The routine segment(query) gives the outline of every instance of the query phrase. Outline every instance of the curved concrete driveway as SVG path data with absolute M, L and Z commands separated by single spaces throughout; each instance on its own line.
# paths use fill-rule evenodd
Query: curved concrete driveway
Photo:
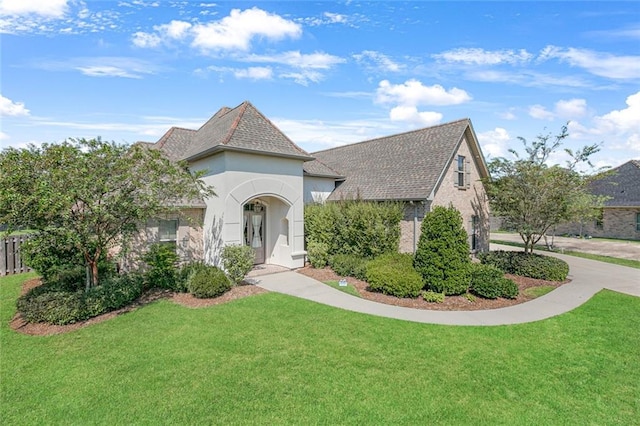
M 257 277 L 256 284 L 268 290 L 298 297 L 339 308 L 367 314 L 416 322 L 452 325 L 500 325 L 525 323 L 541 320 L 567 312 L 583 304 L 603 288 L 640 297 L 640 270 L 566 255 L 551 254 L 568 262 L 570 266 L 570 274 L 571 282 L 541 297 L 525 303 L 500 309 L 477 311 L 432 311 L 387 305 L 352 296 L 305 276 L 291 271 Z M 506 246 L 492 245 L 491 249 L 513 249 Z

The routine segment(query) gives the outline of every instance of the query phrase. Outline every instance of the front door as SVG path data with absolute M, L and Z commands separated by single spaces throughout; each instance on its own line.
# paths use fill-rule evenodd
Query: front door
M 261 264 L 265 262 L 265 213 L 263 204 L 251 203 L 244 206 L 244 244 L 253 248 L 255 255 L 254 264 Z

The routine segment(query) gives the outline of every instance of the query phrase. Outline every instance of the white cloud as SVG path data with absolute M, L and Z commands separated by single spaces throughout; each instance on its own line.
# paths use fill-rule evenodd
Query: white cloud
M 278 75 L 282 78 L 291 79 L 295 81 L 296 83 L 304 86 L 308 86 L 309 82 L 319 83 L 323 79 L 323 75 L 319 72 L 312 70 L 301 70 L 297 72 L 285 72 Z
M 232 9 L 230 15 L 218 21 L 205 24 L 194 25 L 192 31 L 194 38 L 192 45 L 206 51 L 211 50 L 238 50 L 245 51 L 249 49 L 253 38 L 263 38 L 275 41 L 287 38 L 298 38 L 302 32 L 300 25 L 292 21 L 285 19 L 278 15 L 269 13 L 255 7 L 247 10 Z
M 358 54 L 353 55 L 354 59 L 359 63 L 370 69 L 385 72 L 398 72 L 405 68 L 405 66 L 391 60 L 388 56 L 376 51 L 365 50 Z
M 354 22 L 363 20 L 364 18 L 360 15 L 347 15 L 336 13 L 328 12 L 324 12 L 321 17 L 315 17 L 299 18 L 295 21 L 311 26 L 332 25 L 337 24 L 346 25 L 351 27 L 355 27 Z
M 250 67 L 246 69 L 238 69 L 234 71 L 235 78 L 246 78 L 256 80 L 271 79 L 273 74 L 272 69 L 268 67 Z
M 505 120 L 514 120 L 517 118 L 512 107 L 509 110 L 498 113 L 498 117 Z
M 506 129 L 497 127 L 495 129 L 477 134 L 478 140 L 482 148 L 483 152 L 486 156 L 494 158 L 499 157 L 503 157 L 507 155 L 509 146 L 507 145 L 511 139 L 511 137 Z
M 0 140 L 5 140 L 10 138 L 11 137 L 7 134 L 1 131 L 0 132 Z
M 0 116 L 29 116 L 30 112 L 25 106 L 23 102 L 15 102 L 1 95 L 0 96 Z
M 132 41 L 135 46 L 143 48 L 153 48 L 158 46 L 163 43 L 167 43 L 174 40 L 181 40 L 187 37 L 188 31 L 192 28 L 192 24 L 184 21 L 173 20 L 168 24 L 157 25 L 153 27 L 156 33 L 135 32 L 132 37 Z
M 78 71 L 85 75 L 93 77 L 110 77 L 133 78 L 141 78 L 146 75 L 155 73 L 158 67 L 155 64 L 135 58 L 127 57 L 87 57 L 83 58 L 70 58 L 63 62 L 39 62 L 37 67 L 51 71 L 67 71 L 71 70 Z
M 396 103 L 402 106 L 435 105 L 456 105 L 468 102 L 473 98 L 465 91 L 454 87 L 448 91 L 440 85 L 436 84 L 432 86 L 424 86 L 419 80 L 411 79 L 402 84 L 392 84 L 387 80 L 380 81 L 377 91 L 377 102 L 382 103 Z
M 49 18 L 63 18 L 68 6 L 68 0 L 0 0 L 0 16 L 13 16 L 36 15 Z
M 621 132 L 633 131 L 636 135 L 640 133 L 640 91 L 626 98 L 627 109 L 615 110 L 597 118 L 600 128 L 602 128 L 606 131 L 614 131 Z
M 563 48 L 551 45 L 546 47 L 540 52 L 539 59 L 541 61 L 547 60 L 553 58 L 569 63 L 569 65 L 582 68 L 595 75 L 613 79 L 636 79 L 640 78 L 639 70 L 640 56 L 616 56 L 612 54 L 603 52 L 599 52 L 587 49 L 569 48 Z
M 527 63 L 533 58 L 532 54 L 523 49 L 517 51 L 511 50 L 500 50 L 490 51 L 479 48 L 458 48 L 452 50 L 432 55 L 433 58 L 445 62 L 459 62 L 468 65 L 488 65 L 509 64 L 513 65 L 518 64 Z
M 586 111 L 587 104 L 586 100 L 582 99 L 572 99 L 568 100 L 562 100 L 558 101 L 555 105 L 555 111 L 558 116 L 565 119 L 576 119 L 581 117 L 585 115 Z
M 159 35 L 150 33 L 140 32 L 135 32 L 132 37 L 132 41 L 135 46 L 142 48 L 153 48 L 158 46 L 164 41 Z
M 532 118 L 543 120 L 554 120 L 554 114 L 546 109 L 543 105 L 531 105 L 528 112 Z
M 443 116 L 441 113 L 428 111 L 419 112 L 416 106 L 401 106 L 403 105 L 394 107 L 390 111 L 389 116 L 392 121 L 399 121 L 421 126 L 430 126 L 438 124 L 442 120 Z
M 343 58 L 322 52 L 317 52 L 310 54 L 303 54 L 298 51 L 289 51 L 278 54 L 270 55 L 249 55 L 238 59 L 248 62 L 269 63 L 276 63 L 290 66 L 295 68 L 306 69 L 329 69 L 335 65 L 346 62 Z

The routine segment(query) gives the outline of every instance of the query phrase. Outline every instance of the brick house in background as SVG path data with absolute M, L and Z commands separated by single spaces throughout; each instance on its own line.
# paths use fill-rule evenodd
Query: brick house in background
M 189 217 L 203 218 L 202 227 L 194 226 L 181 217 L 165 217 L 149 223 L 140 243 L 158 242 L 175 245 L 182 259 L 203 258 L 207 263 L 219 264 L 221 248 L 229 244 L 244 244 L 254 248 L 256 263 L 275 264 L 291 268 L 303 267 L 306 253 L 304 249 L 304 203 L 327 202 L 348 198 L 382 201 L 398 201 L 404 203 L 405 217 L 402 223 L 401 251 L 414 251 L 422 219 L 433 206 L 451 204 L 462 212 L 466 229 L 470 236 L 470 244 L 476 250 L 488 250 L 488 207 L 483 186 L 479 179 L 488 176 L 487 168 L 474 132 L 468 119 L 310 154 L 298 147 L 248 101 L 232 109 L 225 106 L 197 130 L 172 128 L 155 143 L 145 143 L 149 148 L 162 150 L 169 159 L 187 161 L 191 170 L 204 170 L 203 180 L 214 187 L 217 196 L 189 203 L 185 207 Z
M 628 239 L 640 240 L 640 160 L 631 160 L 604 174 L 602 178 L 594 181 L 590 186 L 591 192 L 596 195 L 608 197 L 597 219 L 582 224 L 578 222 L 568 223 L 557 226 L 555 231 L 556 235 L 563 234 L 578 234 L 582 231 L 583 235 L 590 235 L 596 237 Z

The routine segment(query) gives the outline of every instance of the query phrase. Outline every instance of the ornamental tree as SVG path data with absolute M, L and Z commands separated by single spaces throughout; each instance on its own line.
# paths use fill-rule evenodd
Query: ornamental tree
M 518 232 L 524 243 L 524 252 L 531 253 L 535 244 L 546 234 L 549 229 L 560 223 L 570 221 L 584 215 L 584 206 L 589 205 L 596 210 L 602 203 L 602 199 L 594 196 L 588 190 L 588 184 L 592 177 L 577 172 L 578 165 L 585 163 L 593 168 L 589 158 L 600 150 L 598 144 L 589 145 L 575 152 L 569 149 L 563 149 L 570 158 L 565 167 L 549 164 L 551 155 L 557 152 L 568 135 L 567 126 L 562 126 L 560 133 L 554 136 L 550 134 L 540 135 L 530 144 L 525 138 L 519 137 L 525 148 L 525 155 L 521 157 L 515 150 L 509 150 L 514 159 L 497 158 L 490 162 L 489 169 L 492 177 L 484 181 L 493 215 L 501 217 L 506 225 Z
M 172 162 L 159 151 L 139 144 L 128 146 L 98 139 L 70 139 L 59 144 L 31 145 L 24 149 L 8 148 L 0 152 L 0 223 L 8 225 L 9 229 L 26 228 L 42 233 L 54 230 L 82 255 L 89 271 L 88 288 L 99 284 L 98 263 L 100 256 L 115 246 L 125 247 L 130 237 L 139 232 L 139 228 L 149 219 L 168 212 L 178 212 L 181 205 L 186 201 L 214 195 L 213 189 L 204 184 L 200 174 L 190 173 L 185 163 Z

